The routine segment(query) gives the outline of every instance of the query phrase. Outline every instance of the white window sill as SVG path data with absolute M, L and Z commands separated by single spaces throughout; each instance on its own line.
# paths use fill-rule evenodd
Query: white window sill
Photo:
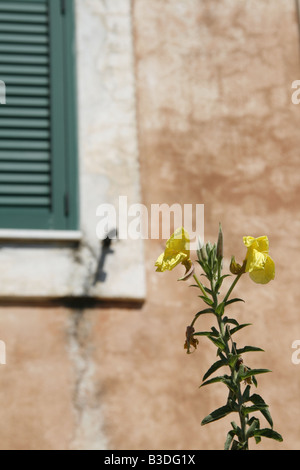
M 78 231 L 73 231 L 43 230 L 22 230 L 0 229 L 0 241 L 19 242 L 72 242 L 74 243 L 79 242 L 82 238 L 82 232 Z

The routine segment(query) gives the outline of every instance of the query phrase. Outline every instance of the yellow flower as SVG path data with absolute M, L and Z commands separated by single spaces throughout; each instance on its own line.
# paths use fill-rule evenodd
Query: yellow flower
M 250 277 L 254 282 L 262 284 L 266 284 L 267 283 L 275 278 L 275 263 L 269 255 L 269 241 L 267 236 L 262 236 L 258 238 L 254 238 L 250 236 L 246 236 L 248 237 L 243 237 L 244 245 L 248 248 L 246 258 L 246 265 L 245 272 L 249 272 Z
M 155 264 L 157 268 L 156 271 L 161 272 L 174 269 L 178 264 L 182 263 L 186 268 L 187 272 L 191 269 L 192 265 L 190 258 L 190 241 L 188 233 L 182 228 L 178 228 L 166 243 L 166 248 L 164 252 L 160 255 Z

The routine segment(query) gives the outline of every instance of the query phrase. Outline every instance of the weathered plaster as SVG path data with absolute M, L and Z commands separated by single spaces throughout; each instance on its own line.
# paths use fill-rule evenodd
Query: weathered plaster
M 94 361 L 92 352 L 94 347 L 90 339 L 92 325 L 90 321 L 86 318 L 84 310 L 77 309 L 71 312 L 69 317 L 68 338 L 68 348 L 69 358 L 73 368 L 74 377 L 72 397 L 71 404 L 72 402 L 74 417 L 74 424 L 73 433 L 68 448 L 72 450 L 105 450 L 107 447 L 107 439 L 104 432 L 103 425 L 103 418 L 101 398 L 101 387 L 96 379 L 96 365 Z

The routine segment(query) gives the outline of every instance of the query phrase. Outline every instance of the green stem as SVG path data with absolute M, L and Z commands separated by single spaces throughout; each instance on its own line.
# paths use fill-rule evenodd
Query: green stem
M 244 272 L 243 272 L 239 274 L 238 274 L 233 282 L 224 298 L 223 302 L 225 303 L 228 299 L 237 283 L 241 277 Z
M 225 345 L 225 353 L 227 360 L 229 359 L 229 355 L 230 351 L 228 343 L 226 339 L 226 329 L 224 323 L 222 319 L 219 315 L 217 315 L 217 319 L 219 327 L 220 333 L 220 335 Z
M 234 397 L 239 409 L 238 411 L 242 433 L 242 440 L 240 443 L 246 451 L 248 448 L 248 439 L 246 439 L 246 417 L 242 414 L 243 399 L 240 382 L 235 381 L 238 388 L 238 390 Z M 224 352 L 226 356 L 227 360 L 229 360 L 230 348 L 229 349 L 228 339 L 231 339 L 230 332 L 227 336 L 227 329 L 223 319 L 217 316 L 220 334 L 221 337 L 225 345 L 225 349 Z M 233 366 L 229 366 L 231 371 L 231 376 L 233 380 L 236 374 L 235 365 Z
M 243 402 L 243 398 L 241 389 L 241 385 L 239 381 L 234 380 L 236 373 L 236 367 L 235 365 L 229 366 L 231 371 L 231 376 L 238 388 L 237 392 L 234 398 L 238 406 L 238 413 L 239 415 L 242 434 L 242 438 L 240 443 L 246 451 L 248 449 L 248 439 L 246 439 L 246 418 L 243 414 L 242 410 Z M 216 314 L 217 319 L 219 328 L 220 335 L 225 345 L 225 349 L 224 352 L 228 361 L 229 361 L 230 348 L 228 342 L 229 340 L 233 341 L 232 340 L 229 327 L 225 323 L 222 317 Z M 240 273 L 235 279 L 229 289 L 223 301 L 224 303 L 227 301 L 233 290 L 243 273 Z M 212 281 L 211 285 L 213 296 L 215 303 L 216 307 L 218 303 L 218 294 L 215 290 L 215 286 Z M 219 270 L 218 274 L 219 278 L 221 274 Z
M 242 410 L 242 397 L 240 387 L 240 383 L 239 386 L 239 394 L 238 398 L 239 414 L 241 426 L 242 434 L 242 440 L 241 444 L 243 445 L 243 450 L 248 450 L 248 439 L 246 439 L 246 417 L 243 415 Z
M 242 445 L 244 450 L 248 450 L 248 439 L 246 439 L 246 423 L 247 425 L 246 418 L 242 411 L 243 404 L 243 400 L 240 381 L 239 380 L 237 384 L 238 388 L 238 392 L 236 396 L 236 400 L 239 408 L 239 415 L 241 427 L 242 435 L 242 442 L 240 442 Z M 244 272 L 244 271 L 237 275 L 224 298 L 223 302 L 226 303 L 230 296 L 233 290 Z M 226 345 L 226 356 L 229 349 L 225 336 L 223 339 Z M 230 367 L 232 376 L 232 378 L 235 373 L 235 365 L 234 367 Z M 221 320 L 223 327 L 224 332 L 224 323 L 222 319 Z M 229 330 L 229 338 L 231 338 Z
M 202 284 L 198 279 L 196 275 L 194 274 L 193 276 L 195 281 L 205 297 L 208 298 L 208 296 L 205 290 L 203 285 Z

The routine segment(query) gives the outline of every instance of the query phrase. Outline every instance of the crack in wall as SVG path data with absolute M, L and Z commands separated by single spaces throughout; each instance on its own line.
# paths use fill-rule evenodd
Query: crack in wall
M 73 365 L 74 381 L 72 401 L 75 419 L 73 436 L 72 436 L 69 447 L 73 450 L 104 450 L 107 448 L 106 441 L 103 431 L 103 421 L 100 398 L 101 394 L 96 385 L 95 376 L 95 365 L 92 358 L 92 354 L 93 348 L 90 337 L 91 325 L 86 316 L 84 308 L 71 311 L 69 323 L 68 336 L 68 348 L 70 359 Z

